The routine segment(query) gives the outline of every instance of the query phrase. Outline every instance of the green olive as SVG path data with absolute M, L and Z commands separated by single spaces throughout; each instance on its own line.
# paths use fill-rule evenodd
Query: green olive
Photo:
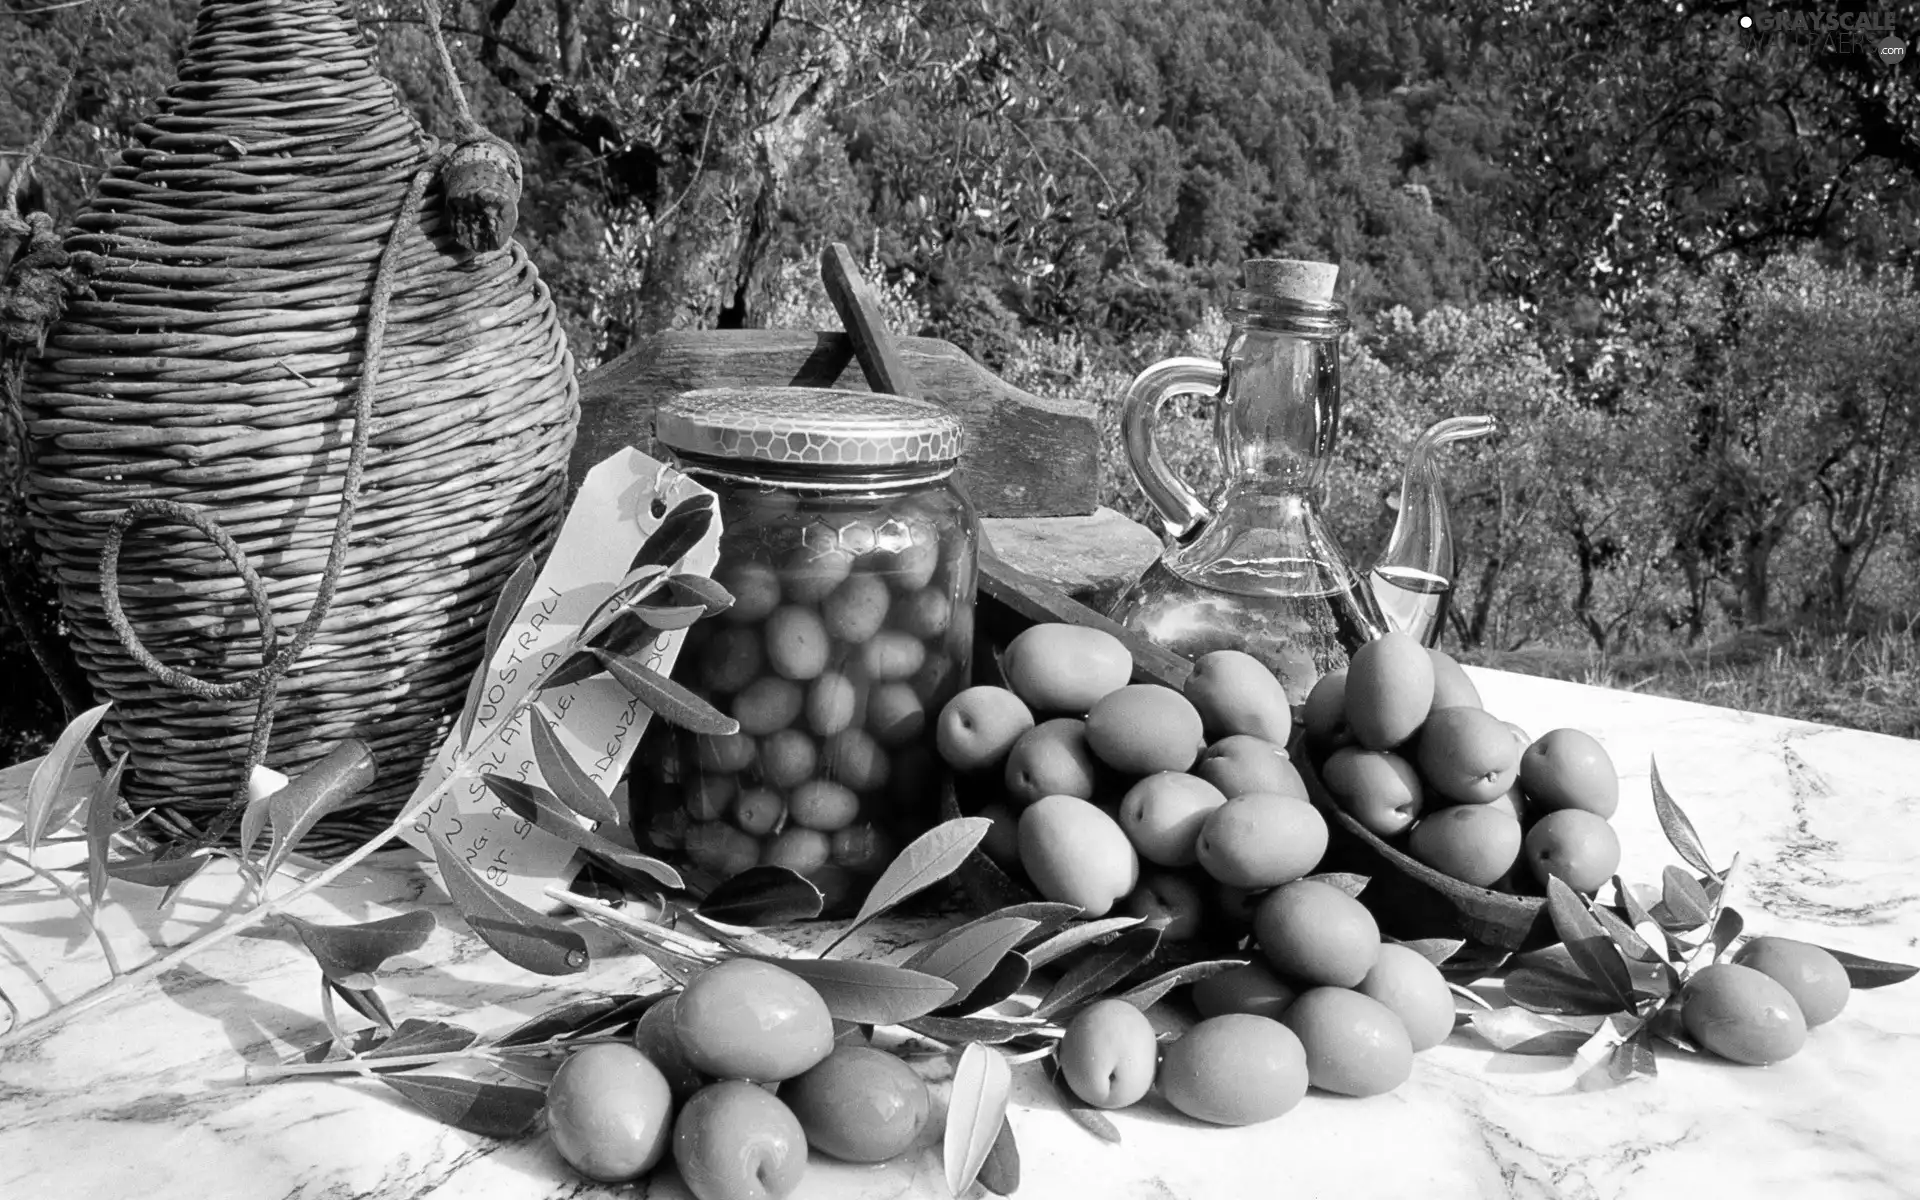
M 867 572 L 854 572 L 822 601 L 821 613 L 827 632 L 838 641 L 851 645 L 862 644 L 872 638 L 886 620 L 890 603 L 890 593 L 884 581 Z
M 800 714 L 805 698 L 799 684 L 776 676 L 764 676 L 752 681 L 735 696 L 732 705 L 732 714 L 740 726 L 741 732 L 755 736 L 764 736 L 788 727 Z
M 907 680 L 922 668 L 927 656 L 925 644 L 911 635 L 897 630 L 886 630 L 878 633 L 861 647 L 859 660 L 867 675 L 876 680 Z
M 741 793 L 735 801 L 732 811 L 733 822 L 744 832 L 755 837 L 767 836 L 777 832 L 784 825 L 787 815 L 785 802 L 779 792 L 765 788 L 755 788 Z
M 828 671 L 816 678 L 809 687 L 805 702 L 805 716 L 808 727 L 817 735 L 824 737 L 838 733 L 854 724 L 857 718 L 861 696 L 858 687 L 846 676 L 834 671 Z
M 798 825 L 831 833 L 850 825 L 859 814 L 860 805 L 857 795 L 843 784 L 822 780 L 811 780 L 795 788 L 789 800 L 788 811 L 793 821 Z

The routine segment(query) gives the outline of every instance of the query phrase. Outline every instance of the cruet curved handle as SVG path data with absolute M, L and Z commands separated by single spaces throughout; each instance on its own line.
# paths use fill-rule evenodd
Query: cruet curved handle
M 1167 535 L 1175 540 L 1186 536 L 1212 515 L 1193 490 L 1172 470 L 1157 446 L 1154 430 L 1166 401 L 1180 395 L 1213 395 L 1219 391 L 1226 375 L 1219 361 L 1195 357 L 1175 357 L 1158 362 L 1139 373 L 1128 388 L 1121 411 L 1123 442 L 1129 467 L 1147 497 L 1160 516 Z

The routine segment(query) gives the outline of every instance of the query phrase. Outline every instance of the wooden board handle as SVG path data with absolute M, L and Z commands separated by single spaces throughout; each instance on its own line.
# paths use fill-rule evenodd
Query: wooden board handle
M 873 391 L 917 398 L 925 398 L 913 376 L 903 362 L 876 301 L 860 273 L 851 252 L 844 243 L 831 243 L 822 254 L 822 277 L 825 288 L 852 341 L 856 357 Z

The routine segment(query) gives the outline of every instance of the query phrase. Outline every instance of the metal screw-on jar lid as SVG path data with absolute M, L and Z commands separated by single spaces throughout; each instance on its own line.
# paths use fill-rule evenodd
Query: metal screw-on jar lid
M 773 464 L 833 467 L 875 467 L 951 463 L 959 458 L 963 427 L 952 415 L 934 403 L 894 395 L 830 389 L 767 386 L 698 389 L 665 400 L 656 412 L 655 435 L 660 444 L 680 453 Z

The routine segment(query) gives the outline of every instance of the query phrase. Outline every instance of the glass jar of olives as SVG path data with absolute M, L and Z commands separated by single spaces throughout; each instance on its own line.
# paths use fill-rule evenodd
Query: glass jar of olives
M 740 723 L 737 735 L 695 736 L 653 722 L 632 767 L 631 790 L 656 846 L 720 881 L 761 864 L 791 867 L 819 885 L 830 903 L 860 894 L 900 846 L 938 821 L 941 766 L 933 745 L 935 718 L 970 671 L 978 528 L 972 506 L 953 481 L 963 435 L 959 422 L 936 404 L 896 396 L 821 389 L 758 387 L 701 389 L 665 401 L 656 413 L 656 439 L 681 469 L 718 494 L 722 531 L 716 579 L 735 596 L 731 610 L 693 625 L 672 676 Z

